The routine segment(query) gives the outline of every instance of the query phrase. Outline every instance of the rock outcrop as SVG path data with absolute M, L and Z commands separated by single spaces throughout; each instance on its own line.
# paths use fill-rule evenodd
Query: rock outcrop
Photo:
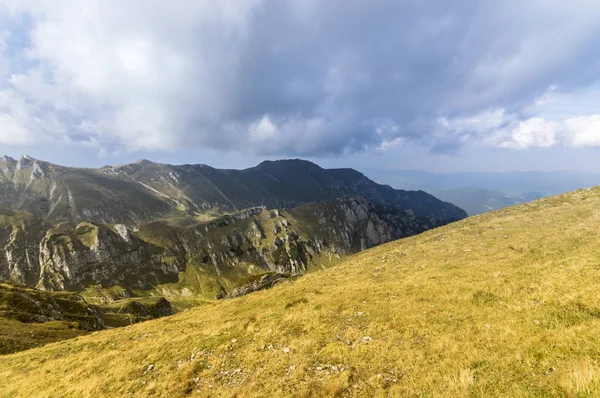
M 42 220 L 30 214 L 22 212 L 16 212 L 0 209 L 0 279 L 17 281 L 31 286 L 35 286 L 39 279 L 40 272 L 39 251 L 40 243 L 47 231 L 51 226 Z
M 409 214 L 389 212 L 385 207 L 374 205 L 361 198 L 350 197 L 330 201 L 307 204 L 291 210 L 270 210 L 264 207 L 253 208 L 193 225 L 175 226 L 166 221 L 149 223 L 133 229 L 121 224 L 103 224 L 86 222 L 73 226 L 65 223 L 54 227 L 26 213 L 5 212 L 0 225 L 0 241 L 5 249 L 0 255 L 0 277 L 46 290 L 66 290 L 81 291 L 91 286 L 107 289 L 115 285 L 128 290 L 155 291 L 177 295 L 198 294 L 213 297 L 223 291 L 227 292 L 248 274 L 270 272 L 285 274 L 298 274 L 331 265 L 344 256 L 398 238 L 411 235 L 437 225 Z M 185 274 L 191 272 L 195 275 L 186 279 Z
M 243 280 L 228 293 L 224 298 L 230 299 L 243 296 L 255 292 L 268 289 L 278 284 L 288 280 L 292 277 L 289 275 L 272 272 L 254 275 L 250 278 Z
M 90 285 L 101 284 L 105 286 L 122 285 L 134 288 L 149 288 L 148 281 L 152 277 L 166 281 L 169 277 L 176 281 L 176 275 L 183 269 L 177 268 L 177 263 L 169 264 L 162 261 L 160 249 L 138 238 L 122 225 L 105 225 L 89 223 L 83 223 L 74 228 L 64 225 L 49 230 L 40 243 L 39 256 L 40 272 L 37 287 L 51 290 L 80 289 Z
M 122 326 L 146 320 L 174 314 L 169 301 L 162 297 L 131 299 L 114 302 L 107 305 L 95 305 L 87 303 L 80 294 L 69 292 L 48 292 L 35 289 L 8 281 L 0 281 L 0 319 L 5 318 L 27 323 L 43 323 L 57 321 L 72 322 L 76 328 L 87 330 L 101 330 L 109 327 Z

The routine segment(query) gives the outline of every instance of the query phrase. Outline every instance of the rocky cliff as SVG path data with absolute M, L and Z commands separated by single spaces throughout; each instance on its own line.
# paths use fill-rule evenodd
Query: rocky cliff
M 16 212 L 0 209 L 0 279 L 11 280 L 26 284 L 33 286 L 37 284 L 40 273 L 39 251 L 40 243 L 46 232 L 51 226 L 42 220 L 30 214 L 22 212 Z
M 155 221 L 132 229 L 122 224 L 106 224 L 86 222 L 75 225 L 63 224 L 53 227 L 38 218 L 23 213 L 5 212 L 4 221 L 1 227 L 5 252 L 0 254 L 0 277 L 50 290 L 71 290 L 82 291 L 94 286 L 106 289 L 115 286 L 142 294 L 153 292 L 174 295 L 186 295 L 197 294 L 211 298 L 227 292 L 244 277 L 251 274 L 271 271 L 283 274 L 296 274 L 333 264 L 343 256 L 398 238 L 411 235 L 438 225 L 436 219 L 416 216 L 410 211 L 399 213 L 356 196 L 304 205 L 290 210 L 280 210 L 257 207 L 192 225 L 178 226 L 165 221 Z

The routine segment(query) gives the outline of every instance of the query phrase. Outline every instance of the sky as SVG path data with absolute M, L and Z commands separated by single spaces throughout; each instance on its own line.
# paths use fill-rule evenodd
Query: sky
M 266 159 L 305 158 L 328 167 L 341 167 L 446 171 L 569 170 L 600 171 L 600 11 L 598 0 L 491 0 L 419 1 L 397 0 L 172 0 L 167 2 L 156 0 L 0 0 L 0 152 L 17 158 L 24 154 L 64 165 L 92 167 L 129 162 L 144 158 L 165 163 L 203 163 L 218 167 L 245 168 Z

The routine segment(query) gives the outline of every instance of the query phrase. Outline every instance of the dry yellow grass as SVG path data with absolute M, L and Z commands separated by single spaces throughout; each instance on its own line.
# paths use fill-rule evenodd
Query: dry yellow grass
M 600 189 L 584 190 L 476 217 L 352 256 L 335 268 L 315 272 L 290 283 L 238 299 L 211 304 L 170 317 L 115 330 L 101 332 L 0 358 L 0 397 L 202 396 L 306 396 L 402 396 L 451 397 L 600 396 Z

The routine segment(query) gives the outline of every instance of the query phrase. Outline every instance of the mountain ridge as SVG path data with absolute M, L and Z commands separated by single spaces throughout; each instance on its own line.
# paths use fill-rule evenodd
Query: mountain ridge
M 17 160 L 4 156 L 0 162 L 0 207 L 29 212 L 50 222 L 71 222 L 92 221 L 135 225 L 174 215 L 185 217 L 209 217 L 262 205 L 272 208 L 292 208 L 303 204 L 349 196 L 361 196 L 372 202 L 393 207 L 400 211 L 411 210 L 418 216 L 437 218 L 445 223 L 467 217 L 463 210 L 420 191 L 403 191 L 375 183 L 363 174 L 353 169 L 324 169 L 311 162 L 297 159 L 262 162 L 257 166 L 240 170 L 232 169 L 218 169 L 205 165 L 169 165 L 145 160 L 118 166 L 106 166 L 96 169 L 66 167 L 27 157 Z

